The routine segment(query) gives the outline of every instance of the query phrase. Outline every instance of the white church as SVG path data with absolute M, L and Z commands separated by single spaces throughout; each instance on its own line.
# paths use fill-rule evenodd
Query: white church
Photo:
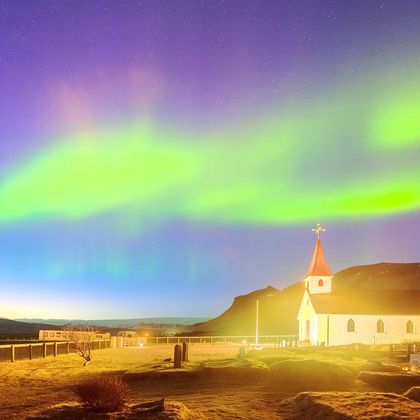
M 334 292 L 334 277 L 326 261 L 320 239 L 320 234 L 323 230 L 319 224 L 314 230 L 318 237 L 312 259 L 307 273 L 304 279 L 305 289 L 298 314 L 299 328 L 299 341 L 304 341 L 314 345 L 341 345 L 354 343 L 367 344 L 393 344 L 420 341 L 420 292 L 403 290 L 368 290 L 364 289 L 348 292 Z

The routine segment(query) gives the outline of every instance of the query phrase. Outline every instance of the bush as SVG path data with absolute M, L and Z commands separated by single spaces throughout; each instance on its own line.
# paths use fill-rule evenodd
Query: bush
M 103 376 L 97 376 L 86 379 L 78 385 L 76 387 L 75 391 L 85 405 L 94 411 L 99 412 L 113 412 L 123 410 L 128 402 L 129 398 L 129 390 L 127 385 L 120 378 Z

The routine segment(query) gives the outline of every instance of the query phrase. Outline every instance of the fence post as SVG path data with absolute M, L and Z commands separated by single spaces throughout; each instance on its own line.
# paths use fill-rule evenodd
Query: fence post
M 181 368 L 182 366 L 182 349 L 180 344 L 176 344 L 174 347 L 174 368 Z
M 183 342 L 182 345 L 182 361 L 184 362 L 188 362 L 188 347 L 189 347 L 187 342 Z
M 14 345 L 11 345 L 11 352 L 10 356 L 11 358 L 11 362 L 15 362 L 15 349 Z
M 67 354 L 71 353 L 70 352 L 70 342 L 67 342 Z
M 406 352 L 406 357 L 408 362 L 410 359 L 410 355 L 412 352 L 412 345 L 411 343 L 407 343 Z
M 29 344 L 28 351 L 29 349 L 29 360 L 32 360 L 33 355 L 33 351 L 32 344 Z
M 43 343 L 43 358 L 46 358 L 47 354 L 47 343 Z
M 54 342 L 54 357 L 57 357 L 58 351 L 58 343 L 56 342 Z

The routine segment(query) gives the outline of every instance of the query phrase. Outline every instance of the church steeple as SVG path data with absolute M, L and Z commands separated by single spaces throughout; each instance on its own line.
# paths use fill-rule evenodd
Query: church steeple
M 318 223 L 316 228 L 311 230 L 317 234 L 317 240 L 311 262 L 305 277 L 305 286 L 311 294 L 322 293 L 331 293 L 331 282 L 333 274 L 330 269 L 326 261 L 320 238 L 320 234 L 326 230 Z
M 305 277 L 310 276 L 332 276 L 332 273 L 327 263 L 321 243 L 320 239 L 317 239 L 312 259 L 306 275 Z

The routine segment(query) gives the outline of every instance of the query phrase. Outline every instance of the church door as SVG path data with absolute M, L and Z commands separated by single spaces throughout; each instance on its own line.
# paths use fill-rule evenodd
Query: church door
M 306 320 L 306 329 L 305 340 L 310 340 L 310 320 Z

